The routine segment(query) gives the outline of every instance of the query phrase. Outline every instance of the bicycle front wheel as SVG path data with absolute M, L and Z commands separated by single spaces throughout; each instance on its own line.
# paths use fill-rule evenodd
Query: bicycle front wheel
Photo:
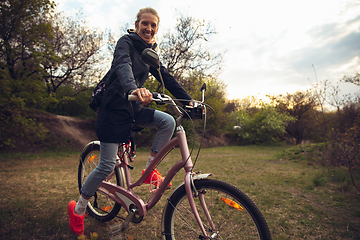
M 247 195 L 235 187 L 227 183 L 212 179 L 194 180 L 195 186 L 199 195 L 202 195 L 211 220 L 209 221 L 200 203 L 200 197 L 195 199 L 195 203 L 204 227 L 211 239 L 271 239 L 269 228 L 263 216 L 257 207 Z M 189 205 L 184 184 L 174 192 L 168 200 L 165 206 L 163 216 L 162 227 L 164 239 L 204 239 L 201 231 Z
M 89 200 L 87 208 L 89 214 L 96 219 L 102 222 L 111 221 L 118 213 L 120 211 L 121 205 L 117 203 L 111 199 L 106 195 L 99 191 L 96 191 L 94 195 Z M 95 169 L 99 162 L 100 158 L 100 142 L 93 142 L 87 146 L 80 158 L 80 161 L 78 173 L 78 186 L 80 191 L 82 186 L 84 184 L 87 178 L 94 169 Z M 125 183 L 122 172 L 119 168 L 115 168 L 115 174 L 109 181 L 116 185 L 123 186 L 125 185 Z

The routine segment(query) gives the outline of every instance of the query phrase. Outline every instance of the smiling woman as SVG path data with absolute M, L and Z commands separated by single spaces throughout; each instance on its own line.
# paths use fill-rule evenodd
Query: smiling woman
M 158 14 L 154 9 L 150 8 L 144 8 L 139 11 L 137 15 L 137 19 L 135 23 L 135 27 L 137 32 L 142 39 L 147 43 L 151 43 L 155 42 L 155 35 L 156 35 L 158 31 L 158 27 L 160 20 L 160 18 Z
M 158 31 L 159 19 L 158 13 L 153 8 L 142 8 L 138 13 L 135 23 L 136 31 L 129 30 L 127 34 L 121 37 L 116 44 L 111 68 L 103 79 L 110 78 L 112 82 L 106 88 L 99 108 L 96 126 L 96 131 L 100 144 L 100 158 L 99 163 L 89 176 L 81 188 L 81 194 L 78 202 L 70 201 L 68 205 L 69 222 L 71 230 L 76 234 L 81 235 L 84 231 L 84 222 L 85 212 L 88 201 L 94 194 L 101 182 L 114 170 L 119 143 L 126 142 L 129 138 L 131 130 L 138 131 L 144 128 L 156 128 L 158 131 L 152 145 L 150 155 L 147 162 L 146 169 L 150 164 L 162 147 L 169 142 L 173 134 L 175 127 L 175 121 L 172 116 L 164 112 L 144 107 L 152 101 L 152 95 L 149 90 L 143 87 L 150 73 L 160 82 L 164 81 L 164 85 L 175 98 L 182 99 L 183 104 L 193 105 L 193 101 L 191 97 L 161 63 L 159 67 L 152 66 L 143 61 L 141 54 L 145 49 L 156 49 L 157 45 L 155 41 L 155 37 Z M 151 182 L 162 181 L 162 177 L 155 167 L 150 173 L 145 183 L 152 184 Z M 128 95 L 137 95 L 140 101 L 132 102 L 128 101 Z

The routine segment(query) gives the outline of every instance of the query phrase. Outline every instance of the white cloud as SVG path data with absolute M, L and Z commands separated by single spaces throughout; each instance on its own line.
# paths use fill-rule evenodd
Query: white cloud
M 345 74 L 350 75 L 359 70 L 360 35 L 359 30 L 360 2 L 348 0 L 307 0 L 299 1 L 277 0 L 270 1 L 262 0 L 247 1 L 243 0 L 237 1 L 224 0 L 220 1 L 208 0 L 160 0 L 156 1 L 106 0 L 58 0 L 60 9 L 70 13 L 81 7 L 89 22 L 94 26 L 111 29 L 116 32 L 123 23 L 133 23 L 137 12 L 140 8 L 150 6 L 158 10 L 161 20 L 159 35 L 176 23 L 174 17 L 178 13 L 186 14 L 210 21 L 219 33 L 210 39 L 210 47 L 220 52 L 227 52 L 224 59 L 225 63 L 224 70 L 220 77 L 228 86 L 229 98 L 240 98 L 250 95 L 291 92 L 311 86 L 308 79 L 314 77 L 313 63 L 317 71 L 319 78 L 336 81 Z

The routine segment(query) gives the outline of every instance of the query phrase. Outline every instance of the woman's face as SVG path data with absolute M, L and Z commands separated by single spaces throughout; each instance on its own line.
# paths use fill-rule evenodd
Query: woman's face
M 135 23 L 135 26 L 137 31 L 139 35 L 145 42 L 150 43 L 152 42 L 154 38 L 157 33 L 158 29 L 158 18 L 154 15 L 151 13 L 142 13 L 140 17 L 140 21 Z

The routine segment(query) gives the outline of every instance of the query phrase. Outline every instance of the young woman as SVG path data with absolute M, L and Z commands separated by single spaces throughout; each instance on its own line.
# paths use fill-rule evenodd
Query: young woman
M 70 201 L 67 208 L 69 216 L 69 222 L 71 230 L 76 234 L 80 235 L 84 233 L 84 220 L 87 203 L 89 198 L 93 196 L 98 187 L 105 178 L 113 171 L 116 161 L 116 156 L 119 144 L 128 140 L 131 129 L 140 129 L 150 127 L 157 128 L 158 132 L 153 142 L 150 155 L 146 167 L 148 167 L 151 162 L 161 148 L 170 140 L 175 128 L 175 119 L 170 115 L 163 112 L 143 107 L 152 101 L 152 94 L 143 85 L 147 78 L 150 72 L 154 77 L 160 81 L 160 77 L 156 69 L 151 67 L 143 62 L 141 58 L 142 51 L 146 48 L 151 48 L 156 49 L 155 37 L 158 31 L 159 23 L 160 19 L 158 14 L 153 8 L 144 8 L 138 12 L 135 24 L 135 31 L 128 31 L 129 34 L 125 35 L 118 40 L 115 51 L 110 72 L 110 77 L 114 79 L 111 85 L 107 88 L 102 101 L 98 115 L 96 130 L 97 135 L 100 141 L 100 161 L 98 165 L 90 175 L 82 187 L 80 196 L 78 202 Z M 192 98 L 168 72 L 163 65 L 160 69 L 166 88 L 178 99 L 190 100 L 188 104 L 192 105 Z M 162 178 L 161 174 L 155 168 L 144 183 L 160 182 Z M 132 102 L 128 101 L 128 95 L 138 95 L 140 102 Z

